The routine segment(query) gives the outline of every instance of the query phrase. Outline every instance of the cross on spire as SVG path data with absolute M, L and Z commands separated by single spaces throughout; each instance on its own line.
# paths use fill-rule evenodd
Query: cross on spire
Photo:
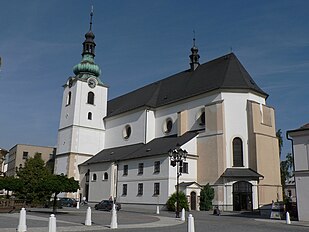
M 89 31 L 93 30 L 92 29 L 92 25 L 93 11 L 93 4 L 91 7 L 90 20 L 90 27 Z

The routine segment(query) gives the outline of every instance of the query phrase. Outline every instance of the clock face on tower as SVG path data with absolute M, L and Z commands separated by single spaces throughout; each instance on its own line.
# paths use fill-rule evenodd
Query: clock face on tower
M 95 78 L 89 78 L 88 81 L 88 86 L 91 88 L 95 88 L 97 84 L 97 82 Z

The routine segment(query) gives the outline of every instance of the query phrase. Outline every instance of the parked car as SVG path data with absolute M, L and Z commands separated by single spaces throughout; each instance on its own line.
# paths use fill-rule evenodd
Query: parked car
M 109 200 L 102 200 L 101 202 L 95 205 L 95 209 L 98 210 L 103 210 L 108 211 L 112 210 L 113 205 L 113 201 Z M 115 205 L 117 211 L 119 211 L 121 208 L 121 204 L 119 203 L 115 203 L 116 207 Z
M 73 198 L 60 198 L 59 201 L 61 206 L 68 207 L 76 207 L 77 205 L 77 200 L 76 200 Z

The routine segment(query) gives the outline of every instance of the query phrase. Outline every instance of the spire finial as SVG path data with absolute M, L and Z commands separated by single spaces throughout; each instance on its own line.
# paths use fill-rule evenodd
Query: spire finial
M 91 7 L 90 20 L 90 27 L 89 31 L 93 30 L 92 29 L 92 25 L 93 11 L 93 4 Z
M 199 59 L 200 57 L 198 53 L 198 48 L 197 48 L 195 43 L 196 41 L 195 34 L 195 30 L 193 30 L 193 47 L 191 49 L 191 55 L 189 56 L 191 61 L 190 66 L 191 66 L 191 70 L 194 71 L 199 65 Z

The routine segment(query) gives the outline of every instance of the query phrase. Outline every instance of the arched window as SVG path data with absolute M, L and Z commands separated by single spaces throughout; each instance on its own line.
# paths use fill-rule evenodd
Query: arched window
M 69 91 L 67 96 L 66 103 L 67 106 L 71 104 L 71 91 Z
M 92 113 L 90 112 L 88 112 L 88 120 L 92 120 Z
M 87 101 L 88 104 L 92 104 L 93 106 L 94 102 L 94 93 L 92 92 L 88 92 L 88 96 Z
M 108 173 L 106 171 L 103 176 L 103 180 L 108 180 Z
M 92 176 L 92 181 L 96 181 L 97 179 L 97 175 L 94 173 Z
M 241 138 L 237 137 L 233 139 L 233 166 L 236 167 L 243 167 L 243 147 Z

